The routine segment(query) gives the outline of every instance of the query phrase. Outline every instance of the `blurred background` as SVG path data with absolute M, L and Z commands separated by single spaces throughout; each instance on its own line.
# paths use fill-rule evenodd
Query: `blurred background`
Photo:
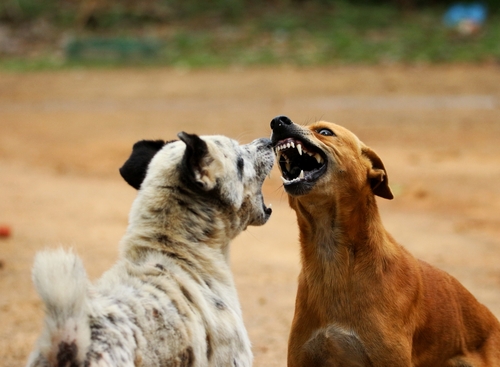
M 451 0 L 218 0 L 208 2 L 198 0 L 3 0 L 0 5 L 0 65 L 8 69 L 43 69 L 79 65 L 113 65 L 127 62 L 138 65 L 170 65 L 180 67 L 287 64 L 308 66 L 325 64 L 475 61 L 493 61 L 499 58 L 500 24 L 499 3 L 495 0 L 487 0 L 480 2 L 458 2 Z
M 128 157 L 134 142 L 144 139 L 174 139 L 179 131 L 202 134 L 224 134 L 245 143 L 270 134 L 269 121 L 282 113 L 301 125 L 322 119 L 340 124 L 353 131 L 380 155 L 387 169 L 395 200 L 379 200 L 383 221 L 395 238 L 415 255 L 451 273 L 496 314 L 500 316 L 500 74 L 500 7 L 497 1 L 383 0 L 278 0 L 272 1 L 218 0 L 212 1 L 182 0 L 0 0 L 0 326 L 0 367 L 23 366 L 43 325 L 43 308 L 29 278 L 35 252 L 46 247 L 73 247 L 82 258 L 92 281 L 96 279 L 117 260 L 120 239 L 126 229 L 129 209 L 136 194 L 119 176 L 118 169 Z M 276 168 L 263 186 L 267 204 L 273 203 L 273 216 L 265 226 L 249 228 L 232 243 L 231 263 L 255 357 L 255 366 L 285 366 L 287 339 L 294 308 L 296 280 L 300 268 L 297 223 Z

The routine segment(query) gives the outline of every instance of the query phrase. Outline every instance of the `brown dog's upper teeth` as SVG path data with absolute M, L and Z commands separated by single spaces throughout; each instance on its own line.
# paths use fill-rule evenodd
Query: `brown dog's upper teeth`
M 283 150 L 294 148 L 298 151 L 299 155 L 302 155 L 303 153 L 304 152 L 312 156 L 314 153 L 309 152 L 300 142 L 289 141 L 289 142 L 276 146 L 275 150 L 276 152 L 277 153 Z
M 279 166 L 282 172 L 282 178 L 285 185 L 293 184 L 303 181 L 309 181 L 314 179 L 315 175 L 325 164 L 324 160 L 321 154 L 313 146 L 310 150 L 303 145 L 302 141 L 293 138 L 289 138 L 279 142 L 275 147 L 275 151 Z

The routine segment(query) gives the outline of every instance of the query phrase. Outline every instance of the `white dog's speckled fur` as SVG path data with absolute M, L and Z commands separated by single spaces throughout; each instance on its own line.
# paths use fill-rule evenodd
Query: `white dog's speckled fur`
M 120 260 L 95 283 L 90 285 L 81 261 L 74 253 L 61 250 L 48 250 L 37 254 L 33 270 L 34 283 L 46 307 L 45 327 L 28 362 L 29 367 L 55 366 L 62 367 L 93 366 L 224 366 L 237 367 L 252 366 L 252 356 L 249 339 L 243 323 L 240 307 L 228 262 L 229 242 L 249 225 L 263 225 L 272 211 L 264 205 L 261 190 L 262 183 L 272 167 L 273 156 L 269 139 L 260 139 L 243 146 L 224 136 L 201 137 L 180 133 L 181 140 L 169 143 L 144 141 L 137 143 L 131 156 L 121 171 L 125 179 L 139 191 L 131 210 L 127 232 L 122 240 Z

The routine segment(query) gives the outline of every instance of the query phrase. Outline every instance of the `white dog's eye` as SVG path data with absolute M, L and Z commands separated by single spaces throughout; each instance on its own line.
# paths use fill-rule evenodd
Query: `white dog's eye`
M 330 129 L 324 128 L 322 128 L 317 130 L 317 133 L 324 136 L 335 136 L 335 134 Z

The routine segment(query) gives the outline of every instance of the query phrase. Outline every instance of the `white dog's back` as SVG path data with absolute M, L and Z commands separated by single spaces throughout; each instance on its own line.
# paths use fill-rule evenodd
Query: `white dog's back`
M 46 308 L 44 335 L 40 338 L 39 347 L 49 357 L 48 359 L 53 365 L 57 361 L 61 362 L 64 358 L 81 360 L 85 358 L 84 352 L 90 343 L 90 329 L 88 323 L 88 305 L 87 300 L 89 288 L 86 272 L 80 259 L 72 252 L 67 252 L 61 249 L 38 252 L 35 258 L 33 270 L 33 279 L 36 289 L 43 301 Z M 33 362 L 29 361 L 28 366 Z

